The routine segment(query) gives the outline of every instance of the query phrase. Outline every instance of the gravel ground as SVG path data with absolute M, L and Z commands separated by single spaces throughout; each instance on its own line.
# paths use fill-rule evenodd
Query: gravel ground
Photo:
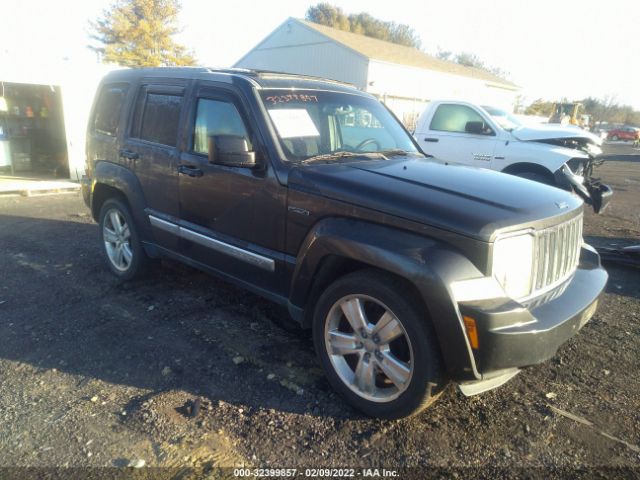
M 98 229 L 76 194 L 28 198 L 0 197 L 0 429 L 0 467 L 164 467 L 175 478 L 189 471 L 221 475 L 217 467 L 356 468 L 356 477 L 367 473 L 359 468 L 400 469 L 401 478 L 423 478 L 427 476 L 494 477 L 505 475 L 640 478 L 640 279 L 639 270 L 609 265 L 610 281 L 596 316 L 549 363 L 527 369 L 502 388 L 469 399 L 450 386 L 434 406 L 414 419 L 390 422 L 364 418 L 333 394 L 319 369 L 308 333 L 291 324 L 284 311 L 265 300 L 186 267 L 165 261 L 144 280 L 121 284 L 108 271 L 99 251 Z M 640 156 L 616 156 L 598 170 L 598 174 L 617 191 L 605 215 L 585 214 L 586 239 L 599 245 L 640 243 Z M 630 153 L 626 146 L 613 146 L 611 154 Z

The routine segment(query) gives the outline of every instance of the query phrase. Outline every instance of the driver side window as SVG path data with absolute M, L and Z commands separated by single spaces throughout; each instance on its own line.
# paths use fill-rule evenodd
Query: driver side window
M 463 105 L 447 104 L 442 104 L 437 108 L 430 125 L 430 130 L 447 132 L 462 133 L 466 133 L 466 126 L 468 122 L 480 122 L 484 123 L 484 119 L 476 111 L 469 107 Z
M 198 101 L 193 140 L 193 152 L 208 155 L 208 137 L 215 135 L 231 135 L 243 137 L 246 139 L 249 150 L 253 150 L 249 134 L 240 114 L 238 110 L 234 104 L 227 101 L 207 99 L 199 99 Z

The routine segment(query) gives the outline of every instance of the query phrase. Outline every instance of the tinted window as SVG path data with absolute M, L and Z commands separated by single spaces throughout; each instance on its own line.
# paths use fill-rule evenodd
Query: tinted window
M 155 143 L 171 146 L 176 146 L 178 128 L 182 98 L 181 96 L 164 94 L 148 93 L 144 105 L 138 138 Z
M 431 122 L 430 129 L 433 130 L 449 132 L 459 132 L 464 133 L 467 122 L 484 122 L 484 119 L 474 110 L 464 105 L 442 104 L 438 108 Z
M 233 103 L 219 100 L 201 99 L 198 101 L 194 132 L 193 151 L 202 154 L 208 154 L 208 137 L 215 135 L 229 135 L 240 136 L 246 138 L 250 150 L 252 150 L 251 142 L 244 123 L 238 110 Z
M 118 85 L 120 86 L 107 86 L 102 89 L 96 107 L 93 125 L 95 133 L 112 136 L 116 135 L 122 105 L 129 86 Z

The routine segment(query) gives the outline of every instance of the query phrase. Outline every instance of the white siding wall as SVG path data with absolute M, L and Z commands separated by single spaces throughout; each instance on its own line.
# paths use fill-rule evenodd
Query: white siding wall
M 332 41 L 326 37 L 295 21 L 287 21 L 275 30 L 272 34 L 235 64 L 234 67 L 267 70 L 323 77 L 353 84 L 359 88 L 364 89 L 367 83 L 368 59 Z
M 3 66 L 0 76 L 0 81 L 38 85 L 54 85 L 60 87 L 62 96 L 62 104 L 67 146 L 68 160 L 71 179 L 79 179 L 85 172 L 85 147 L 87 124 L 96 89 L 103 76 L 108 72 L 122 67 L 91 62 L 73 62 L 52 60 L 44 58 L 4 57 L 0 54 L 0 62 Z
M 401 120 L 411 127 L 410 122 L 406 120 L 411 117 L 414 112 L 420 113 L 427 100 L 442 99 L 456 99 L 491 105 L 504 108 L 511 111 L 514 105 L 516 96 L 518 92 L 488 85 L 486 81 L 441 72 L 371 60 L 369 64 L 369 84 L 366 91 L 377 96 L 387 104 Z

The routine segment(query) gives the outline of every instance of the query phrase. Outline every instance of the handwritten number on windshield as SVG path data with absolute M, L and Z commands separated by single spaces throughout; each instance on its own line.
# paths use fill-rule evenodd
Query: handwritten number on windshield
M 269 96 L 265 99 L 270 102 L 274 105 L 280 103 L 286 103 L 294 101 L 309 102 L 313 102 L 317 103 L 318 99 L 316 95 L 296 94 L 289 94 L 285 95 Z

